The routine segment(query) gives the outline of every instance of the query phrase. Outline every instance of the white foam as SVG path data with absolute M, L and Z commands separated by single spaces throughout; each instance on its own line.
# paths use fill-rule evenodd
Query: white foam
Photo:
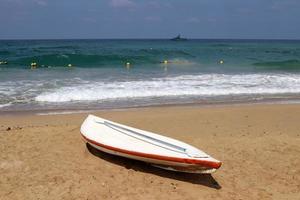
M 240 74 L 236 75 L 220 74 L 201 74 L 199 75 L 185 75 L 173 77 L 155 78 L 149 80 L 104 82 L 98 81 L 83 81 L 79 84 L 66 87 L 62 87 L 51 91 L 45 92 L 35 97 L 35 100 L 41 102 L 57 102 L 80 101 L 96 101 L 116 99 L 124 99 L 141 98 L 154 97 L 177 96 L 186 96 L 190 95 L 209 96 L 227 95 L 250 94 L 283 94 L 287 93 L 292 94 L 300 94 L 300 74 Z
M 11 105 L 11 103 L 7 103 L 5 104 L 0 104 L 0 108 L 2 108 L 7 107 Z

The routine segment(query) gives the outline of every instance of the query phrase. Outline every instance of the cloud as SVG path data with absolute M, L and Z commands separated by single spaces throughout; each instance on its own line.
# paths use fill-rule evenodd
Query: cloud
M 147 1 L 146 3 L 146 7 L 147 6 L 154 8 L 160 8 L 161 7 L 161 3 L 159 3 L 155 1 Z
M 277 1 L 273 2 L 272 6 L 271 4 L 271 9 L 278 11 L 284 11 L 292 9 L 290 8 L 298 9 L 300 4 L 299 4 L 298 0 L 288 0 L 284 1 Z
M 34 0 L 34 2 L 40 6 L 46 6 L 49 4 L 44 0 Z
M 192 23 L 199 23 L 200 21 L 200 19 L 196 17 L 190 17 L 192 18 L 189 18 L 188 17 L 187 22 Z
M 215 18 L 208 18 L 207 21 L 212 23 L 217 22 L 217 19 Z
M 47 6 L 48 4 L 47 0 L 33 0 L 32 2 L 40 6 Z
M 47 6 L 48 4 L 48 0 L 0 0 L 0 2 L 3 1 L 5 2 L 3 3 L 7 3 L 17 5 L 21 5 L 23 6 L 27 4 L 27 5 L 30 4 L 36 4 L 40 6 Z
M 135 6 L 135 3 L 133 1 L 129 0 L 110 0 L 110 4 L 112 7 L 119 8 L 126 7 L 130 8 Z
M 25 3 L 24 1 L 20 0 L 1 0 L 4 2 L 0 2 L 1 3 L 9 4 L 13 4 L 17 5 Z
M 145 17 L 145 20 L 153 22 L 157 22 L 162 20 L 161 19 L 159 16 L 149 16 Z
M 84 17 L 83 20 L 84 21 L 88 23 L 95 23 L 98 21 L 94 18 L 90 17 Z

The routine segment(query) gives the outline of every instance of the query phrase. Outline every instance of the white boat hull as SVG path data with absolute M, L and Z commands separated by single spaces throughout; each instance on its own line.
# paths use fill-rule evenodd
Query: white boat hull
M 84 139 L 92 146 L 101 151 L 111 154 L 137 160 L 143 161 L 154 165 L 154 166 L 169 170 L 179 171 L 193 173 L 212 173 L 221 166 L 221 162 L 215 159 L 198 149 L 180 141 L 160 135 L 130 127 L 113 122 L 91 115 L 90 114 L 81 126 L 81 133 Z

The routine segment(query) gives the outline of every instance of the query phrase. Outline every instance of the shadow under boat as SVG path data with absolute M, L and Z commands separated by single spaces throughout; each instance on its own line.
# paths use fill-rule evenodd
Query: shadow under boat
M 127 158 L 113 155 L 103 152 L 86 143 L 86 146 L 89 152 L 95 156 L 96 156 L 107 161 L 121 166 L 126 168 L 127 169 L 131 169 L 135 171 L 139 171 L 145 173 L 149 173 L 154 174 L 161 177 L 164 177 L 181 181 L 188 182 L 193 184 L 197 184 L 205 186 L 216 189 L 221 189 L 221 187 L 217 181 L 215 180 L 211 174 L 197 174 L 178 172 L 165 170 L 155 167 L 148 163 Z

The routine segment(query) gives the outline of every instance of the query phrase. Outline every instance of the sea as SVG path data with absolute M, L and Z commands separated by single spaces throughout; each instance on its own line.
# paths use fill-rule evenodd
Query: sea
M 0 40 L 0 111 L 65 110 L 81 110 L 114 109 L 149 106 L 181 104 L 198 104 L 202 105 L 224 103 L 263 102 L 300 102 L 300 40 L 238 40 L 192 39 L 185 41 L 173 41 L 166 39 L 92 39 L 90 40 Z

